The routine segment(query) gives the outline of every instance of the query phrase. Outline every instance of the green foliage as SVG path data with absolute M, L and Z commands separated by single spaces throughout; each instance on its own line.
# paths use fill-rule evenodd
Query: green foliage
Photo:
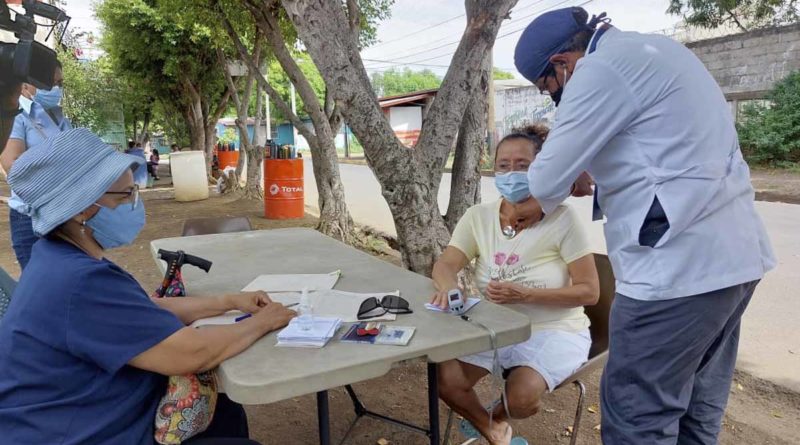
M 514 79 L 514 75 L 512 73 L 508 72 L 496 67 L 493 67 L 493 72 L 492 74 L 493 80 L 507 80 Z
M 321 103 L 324 103 L 326 87 L 324 81 L 309 55 L 306 52 L 294 52 L 294 57 L 304 75 L 311 85 Z M 273 58 L 268 65 L 268 79 L 270 83 L 280 96 L 287 104 L 291 104 L 291 83 L 288 77 L 281 67 L 277 60 Z M 271 100 L 271 119 L 276 122 L 280 123 L 288 121 L 288 117 L 284 116 Z M 302 118 L 308 117 L 304 109 L 304 104 L 299 94 L 296 94 L 296 99 L 297 115 Z M 254 98 L 250 104 L 255 104 Z
M 756 163 L 778 165 L 800 162 L 800 71 L 791 74 L 777 84 L 769 94 L 768 99 L 772 104 L 749 104 L 744 107 L 740 121 L 737 125 L 740 143 L 743 151 L 748 160 Z
M 360 43 L 362 47 L 367 47 L 377 42 L 377 26 L 380 21 L 389 18 L 391 14 L 391 6 L 394 4 L 394 0 L 358 0 L 358 4 L 361 12 L 361 25 L 362 31 L 360 35 Z
M 218 36 L 205 20 L 191 23 L 192 11 L 178 7 L 175 2 L 168 0 L 107 0 L 97 5 L 96 14 L 103 27 L 102 45 L 110 58 L 113 70 L 127 86 L 122 97 L 127 117 L 150 111 L 153 105 L 152 98 L 162 103 L 166 111 L 176 111 L 191 106 L 189 91 L 193 90 L 212 106 L 216 105 L 225 88 L 222 72 L 216 56 L 216 48 L 219 43 Z
M 64 95 L 63 107 L 65 115 L 69 117 L 75 126 L 85 127 L 100 135 L 109 130 L 110 126 L 120 121 L 122 108 L 118 106 L 118 99 L 122 86 L 112 71 L 108 59 L 104 57 L 94 60 L 79 60 L 74 57 L 71 50 L 65 49 L 59 51 L 59 58 L 63 66 L 65 97 Z
M 238 141 L 239 137 L 237 130 L 231 127 L 227 127 L 224 131 L 221 137 L 219 137 L 219 143 L 229 144 Z
M 377 72 L 372 74 L 371 82 L 373 89 L 378 97 L 394 96 L 422 90 L 435 89 L 441 85 L 442 79 L 432 71 L 427 69 L 420 71 L 414 71 L 408 68 L 401 70 L 393 68 L 383 73 Z
M 800 17 L 800 12 L 798 8 L 800 0 L 670 0 L 667 12 L 673 15 L 682 16 L 687 24 L 704 28 L 714 28 L 728 24 L 733 24 L 744 30 L 773 25 L 779 25 L 797 22 Z

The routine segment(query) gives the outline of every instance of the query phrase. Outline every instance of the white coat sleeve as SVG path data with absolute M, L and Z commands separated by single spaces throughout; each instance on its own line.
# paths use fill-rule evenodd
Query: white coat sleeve
M 580 174 L 587 169 L 595 155 L 615 136 L 624 130 L 640 112 L 636 99 L 624 78 L 615 70 L 599 60 L 593 60 L 578 67 L 569 82 L 556 115 L 555 123 L 542 149 L 529 169 L 528 175 L 531 194 L 541 205 L 545 213 L 550 213 L 569 196 L 571 186 Z

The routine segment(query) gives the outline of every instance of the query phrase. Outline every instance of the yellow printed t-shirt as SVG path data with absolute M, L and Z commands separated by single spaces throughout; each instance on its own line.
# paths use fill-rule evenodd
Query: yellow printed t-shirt
M 507 239 L 500 229 L 499 212 L 502 199 L 494 202 L 479 204 L 468 209 L 457 225 L 452 235 L 450 245 L 463 252 L 469 260 L 476 259 L 475 270 L 475 283 L 484 294 L 491 277 L 499 277 L 499 281 L 511 281 L 530 288 L 553 289 L 561 288 L 571 285 L 567 264 L 591 253 L 587 236 L 573 209 L 564 203 L 533 227 L 524 230 L 511 239 Z M 529 316 L 532 322 L 532 330 L 556 329 L 574 332 L 581 331 L 590 325 L 582 307 L 570 308 L 557 308 L 528 303 L 524 304 L 509 304 L 508 307 Z

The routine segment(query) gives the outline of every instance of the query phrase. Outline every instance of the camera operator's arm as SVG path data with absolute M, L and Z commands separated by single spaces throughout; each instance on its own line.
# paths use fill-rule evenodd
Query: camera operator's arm
M 19 97 L 21 93 L 21 83 L 15 83 L 10 85 L 0 85 L 0 154 L 0 160 L 3 164 L 3 168 L 7 172 L 3 158 L 7 141 L 11 132 L 17 114 L 19 109 Z M 13 159 L 19 156 L 18 153 Z
M 9 138 L 4 149 L 0 155 L 0 164 L 5 172 L 8 173 L 16 159 L 24 153 L 25 149 L 24 141 L 17 138 Z M 15 132 L 12 130 L 11 135 Z

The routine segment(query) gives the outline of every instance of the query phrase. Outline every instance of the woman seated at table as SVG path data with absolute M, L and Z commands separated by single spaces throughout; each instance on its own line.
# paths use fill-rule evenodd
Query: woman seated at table
M 29 150 L 17 160 L 8 177 L 12 189 L 25 201 L 36 233 L 43 238 L 34 246 L 32 258 L 14 293 L 9 308 L 0 325 L 0 442 L 12 444 L 153 444 L 156 407 L 166 391 L 167 376 L 194 373 L 215 368 L 221 362 L 241 352 L 265 334 L 286 325 L 295 314 L 261 293 L 247 293 L 207 298 L 169 298 L 151 299 L 130 274 L 104 257 L 107 250 L 132 243 L 145 223 L 145 213 L 133 180 L 132 170 L 145 167 L 142 159 L 115 151 L 85 129 L 68 130 Z M 184 444 L 250 444 L 243 409 L 221 396 L 210 428 Z M 252 317 L 234 325 L 197 329 L 186 326 L 197 319 L 220 314 L 233 308 L 252 313 Z
M 508 418 L 526 418 L 538 412 L 542 395 L 554 388 L 586 361 L 590 347 L 589 321 L 583 311 L 583 306 L 596 304 L 599 296 L 598 277 L 586 234 L 573 209 L 564 204 L 551 214 L 543 215 L 540 205 L 528 193 L 527 169 L 540 150 L 547 133 L 546 127 L 533 126 L 509 134 L 498 144 L 495 161 L 495 182 L 502 199 L 469 208 L 456 227 L 449 245 L 434 265 L 433 277 L 437 291 L 431 301 L 443 308 L 448 308 L 447 292 L 458 287 L 457 273 L 475 259 L 472 279 L 484 296 L 491 302 L 505 305 L 532 318 L 532 335 L 528 341 L 499 349 L 499 363 L 507 375 L 506 386 L 508 411 L 500 404 L 494 408 L 491 425 L 489 415 L 473 389 L 474 385 L 493 370 L 493 350 L 442 363 L 439 370 L 440 397 L 465 419 L 461 427 L 468 435 L 480 433 L 492 444 L 509 444 L 513 437 Z

